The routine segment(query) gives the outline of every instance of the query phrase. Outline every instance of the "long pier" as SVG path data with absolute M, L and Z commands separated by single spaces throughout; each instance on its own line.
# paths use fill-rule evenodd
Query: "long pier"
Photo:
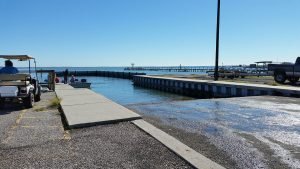
M 147 66 L 145 67 L 125 67 L 124 70 L 127 71 L 156 71 L 175 72 L 197 72 L 212 73 L 214 72 L 214 68 L 210 66 Z M 262 75 L 267 75 L 267 69 L 268 68 L 259 66 L 253 68 L 249 66 L 244 66 L 240 65 L 242 66 L 221 66 L 219 70 L 222 72 L 222 71 L 234 73 L 237 72 L 246 74 L 251 76 Z
M 215 98 L 230 97 L 257 96 L 262 95 L 273 95 L 295 97 L 300 97 L 300 88 L 291 86 L 274 86 L 259 84 L 240 83 L 219 81 L 205 80 L 186 79 L 180 78 L 171 78 L 155 76 L 134 76 L 133 79 L 134 85 L 163 91 L 174 93 L 201 98 L 210 98 L 217 97 Z
M 123 72 L 105 71 L 69 71 L 68 73 L 69 77 L 70 75 L 79 76 L 92 76 L 109 77 L 120 78 L 127 79 L 131 79 L 136 75 L 146 75 L 145 73 L 131 72 Z M 56 72 L 56 76 L 61 77 L 65 76 L 63 71 L 61 72 Z
M 160 66 L 150 66 L 148 67 L 128 67 L 124 68 L 124 70 L 129 71 L 159 71 L 176 72 L 204 72 L 211 71 L 214 70 L 210 67 L 200 66 L 170 66 L 168 67 L 164 66 L 158 67 Z

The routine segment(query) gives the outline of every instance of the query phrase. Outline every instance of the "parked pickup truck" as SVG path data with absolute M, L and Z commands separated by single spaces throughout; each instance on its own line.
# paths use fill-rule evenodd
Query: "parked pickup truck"
M 272 64 L 269 64 L 268 67 L 268 74 L 274 76 L 274 80 L 279 83 L 283 83 L 287 80 L 291 82 L 291 83 L 295 83 L 299 80 L 300 74 L 300 58 L 299 56 L 296 60 L 295 64 L 291 63 Z

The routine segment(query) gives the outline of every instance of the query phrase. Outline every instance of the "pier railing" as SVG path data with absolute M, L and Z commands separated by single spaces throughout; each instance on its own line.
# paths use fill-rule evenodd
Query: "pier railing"
M 108 77 L 120 78 L 127 79 L 131 79 L 136 75 L 146 75 L 145 73 L 131 72 L 123 72 L 105 71 L 69 71 L 68 74 L 68 76 L 74 75 L 75 76 L 91 76 Z M 64 75 L 64 71 L 60 71 L 62 72 L 56 72 L 56 76 L 61 77 L 65 76 Z

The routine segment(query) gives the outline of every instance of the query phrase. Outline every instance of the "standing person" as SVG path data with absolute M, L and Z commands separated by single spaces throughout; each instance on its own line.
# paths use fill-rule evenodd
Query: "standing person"
M 67 68 L 64 72 L 64 84 L 67 84 L 68 82 L 68 76 L 69 72 Z
M 18 69 L 14 67 L 13 68 L 13 64 L 12 61 L 8 60 L 6 60 L 5 63 L 5 67 L 3 67 L 0 71 L 1 74 L 15 74 L 19 73 Z

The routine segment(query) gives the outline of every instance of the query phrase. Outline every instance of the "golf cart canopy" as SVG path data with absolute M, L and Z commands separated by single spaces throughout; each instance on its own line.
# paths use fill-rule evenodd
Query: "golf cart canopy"
M 29 75 L 31 72 L 31 63 L 30 63 L 32 59 L 34 62 L 34 66 L 36 71 L 36 62 L 35 58 L 32 57 L 28 55 L 0 55 L 0 58 L 10 60 L 26 61 L 28 61 L 29 65 L 28 68 L 29 66 Z M 36 79 L 37 77 L 37 72 L 36 74 Z
M 26 55 L 0 55 L 0 58 L 11 60 L 28 61 L 27 60 L 35 59 L 33 57 Z

